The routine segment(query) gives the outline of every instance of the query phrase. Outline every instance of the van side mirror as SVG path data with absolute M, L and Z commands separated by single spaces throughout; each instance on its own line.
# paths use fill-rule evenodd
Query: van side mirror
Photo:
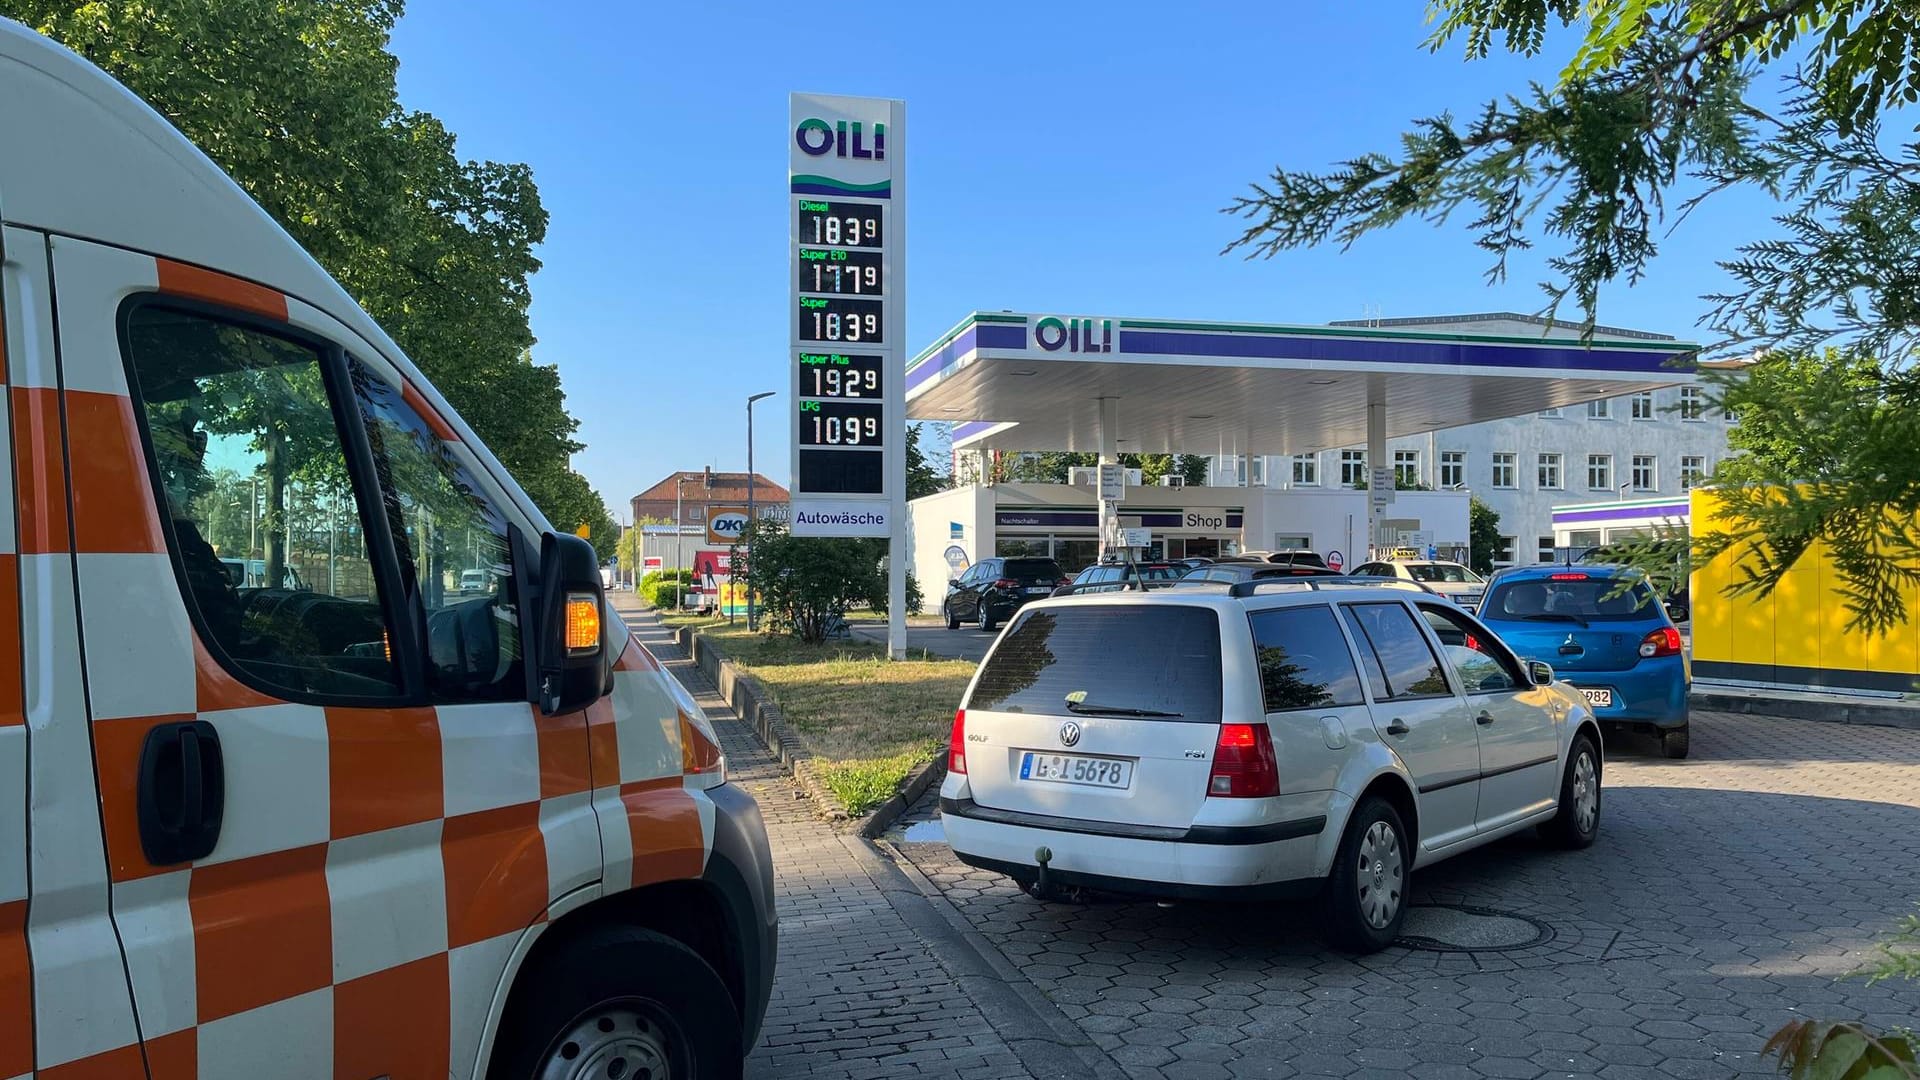
M 537 667 L 536 693 L 543 713 L 550 715 L 578 710 L 599 699 L 609 688 L 612 659 L 606 640 L 606 603 L 597 558 L 590 543 L 575 535 L 548 531 L 541 538 L 538 578 L 538 613 L 530 659 Z
M 1555 674 L 1551 666 L 1545 662 L 1536 660 L 1527 661 L 1527 670 L 1533 684 L 1537 686 L 1547 686 L 1552 684 L 1555 678 Z

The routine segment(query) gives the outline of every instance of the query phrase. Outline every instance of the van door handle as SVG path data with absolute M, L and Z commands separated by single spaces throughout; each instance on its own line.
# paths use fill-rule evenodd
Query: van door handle
M 1400 736 L 1408 734 L 1411 729 L 1401 718 L 1393 718 L 1385 728 L 1386 733 L 1391 735 Z
M 1495 717 L 1488 711 L 1482 710 L 1476 717 L 1476 723 L 1482 726 L 1487 726 L 1495 723 Z
M 148 733 L 141 754 L 136 800 L 138 824 L 143 852 L 151 865 L 164 866 L 193 861 L 211 853 L 220 834 L 224 805 L 224 766 L 218 734 L 210 723 L 196 720 L 157 726 Z

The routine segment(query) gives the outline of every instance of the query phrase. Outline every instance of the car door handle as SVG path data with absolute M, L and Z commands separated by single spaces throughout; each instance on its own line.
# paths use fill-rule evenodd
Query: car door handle
M 1391 735 L 1400 736 L 1408 734 L 1411 729 L 1401 718 L 1393 718 L 1385 728 L 1386 733 Z
M 160 725 L 149 731 L 142 749 L 136 797 L 138 825 L 143 852 L 152 865 L 164 866 L 193 861 L 211 853 L 220 834 L 224 807 L 224 766 L 219 737 L 213 726 L 203 720 Z
M 1476 715 L 1476 723 L 1481 726 L 1487 726 L 1495 723 L 1495 717 L 1488 711 L 1483 710 Z

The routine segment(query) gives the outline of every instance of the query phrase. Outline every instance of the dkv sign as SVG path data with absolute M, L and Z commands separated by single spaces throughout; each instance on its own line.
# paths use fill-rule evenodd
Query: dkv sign
M 714 507 L 709 509 L 707 523 L 707 542 L 712 545 L 730 546 L 740 540 L 749 520 L 747 512 L 743 509 Z

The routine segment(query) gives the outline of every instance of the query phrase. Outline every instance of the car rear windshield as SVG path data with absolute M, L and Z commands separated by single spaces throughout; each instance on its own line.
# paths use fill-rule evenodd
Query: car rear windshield
M 1552 621 L 1624 621 L 1645 619 L 1659 610 L 1653 594 L 1644 582 L 1637 581 L 1622 591 L 1619 577 L 1564 574 L 1552 577 L 1505 583 L 1497 586 L 1481 610 L 1486 618 Z
M 1006 632 L 984 665 L 966 707 L 977 710 L 1050 715 L 1099 715 L 1218 724 L 1223 703 L 1218 619 L 1212 609 L 1171 605 L 1097 605 L 1028 610 Z
M 1482 579 L 1463 566 L 1456 564 L 1427 563 L 1423 564 L 1408 564 L 1406 568 L 1411 578 L 1418 581 L 1430 583 L 1479 583 Z
M 1187 568 L 1183 566 L 1161 565 L 1136 567 L 1139 578 L 1150 581 L 1173 580 L 1180 578 L 1187 572 Z
M 1006 577 L 1023 581 L 1034 580 L 1056 580 L 1065 577 L 1056 563 L 1050 559 L 1010 558 L 1005 560 L 1003 573 Z

